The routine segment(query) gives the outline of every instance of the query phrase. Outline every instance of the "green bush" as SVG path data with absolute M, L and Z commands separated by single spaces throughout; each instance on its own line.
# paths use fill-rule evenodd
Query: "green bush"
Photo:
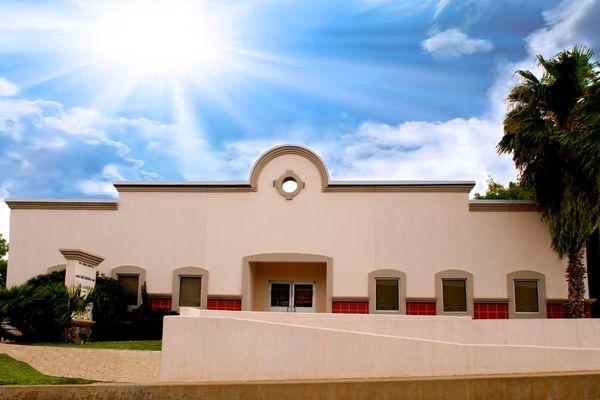
M 127 319 L 127 306 L 124 294 L 116 279 L 97 273 L 95 287 L 90 294 L 92 301 L 93 307 L 92 311 L 95 324 L 92 330 L 93 340 L 113 340 L 118 339 L 122 323 Z
M 64 270 L 49 274 L 39 275 L 30 279 L 24 284 L 5 289 L 0 289 L 0 321 L 9 323 L 17 328 L 21 332 L 21 336 L 14 337 L 9 333 L 0 328 L 1 335 L 16 340 L 31 342 L 44 341 L 70 341 L 71 317 L 84 311 L 89 303 L 89 299 L 82 296 L 79 289 L 69 290 L 64 286 Z
M 95 288 L 85 297 L 81 296 L 79 290 L 68 290 L 64 284 L 64 270 L 51 273 L 39 275 L 28 280 L 25 284 L 6 289 L 0 289 L 0 321 L 8 322 L 21 332 L 22 336 L 14 337 L 0 327 L 0 335 L 14 340 L 28 342 L 52 342 L 71 341 L 71 318 L 73 314 L 83 311 L 88 304 L 94 305 L 92 311 L 95 324 L 92 329 L 92 339 L 96 341 L 119 340 L 142 340 L 161 339 L 163 318 L 167 313 L 163 311 L 152 311 L 144 284 L 142 292 L 143 305 L 129 312 L 126 302 L 125 296 L 116 279 L 97 273 Z

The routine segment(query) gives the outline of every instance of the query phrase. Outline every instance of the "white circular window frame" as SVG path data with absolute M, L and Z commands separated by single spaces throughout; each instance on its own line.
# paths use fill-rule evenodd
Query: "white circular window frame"
M 292 171 L 288 170 L 278 178 L 278 179 L 274 181 L 274 186 L 282 196 L 286 198 L 286 200 L 292 200 L 295 196 L 299 194 L 301 190 L 305 187 L 305 183 L 301 180 L 299 176 Z M 294 181 L 296 184 L 296 188 L 292 191 L 288 191 L 284 190 L 284 183 L 289 181 Z

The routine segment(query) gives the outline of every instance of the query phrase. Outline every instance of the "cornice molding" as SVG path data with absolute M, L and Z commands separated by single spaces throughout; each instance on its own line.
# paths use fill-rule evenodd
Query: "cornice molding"
M 75 260 L 80 261 L 93 266 L 98 266 L 104 259 L 103 257 L 78 249 L 59 249 L 59 252 L 64 256 L 66 260 Z
M 118 192 L 187 192 L 210 193 L 245 192 L 252 192 L 257 191 L 247 183 L 204 183 L 182 182 L 118 182 L 113 184 Z
M 10 209 L 34 209 L 57 210 L 118 210 L 118 202 L 112 200 L 108 201 L 104 200 L 46 200 L 10 199 L 5 201 Z

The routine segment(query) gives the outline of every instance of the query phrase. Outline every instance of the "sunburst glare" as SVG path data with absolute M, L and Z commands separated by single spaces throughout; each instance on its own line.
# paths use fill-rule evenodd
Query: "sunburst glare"
M 227 57 L 228 47 L 228 34 L 227 23 L 217 10 L 187 2 L 179 2 L 176 7 L 170 1 L 150 2 L 136 2 L 117 3 L 112 7 L 102 11 L 89 30 L 90 41 L 87 50 L 96 61 L 109 67 L 135 72 L 183 73 L 210 69 L 216 67 Z

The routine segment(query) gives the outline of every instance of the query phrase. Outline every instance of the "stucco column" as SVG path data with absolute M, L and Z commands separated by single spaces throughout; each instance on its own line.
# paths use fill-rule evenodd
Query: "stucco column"
M 81 295 L 85 296 L 95 287 L 96 277 L 96 269 L 100 263 L 104 260 L 104 258 L 82 250 L 76 249 L 59 249 L 60 253 L 65 257 L 65 286 L 70 289 L 80 286 Z M 78 318 L 73 318 L 73 322 L 77 325 L 81 322 L 90 324 L 93 322 L 91 304 L 84 314 L 76 316 Z

